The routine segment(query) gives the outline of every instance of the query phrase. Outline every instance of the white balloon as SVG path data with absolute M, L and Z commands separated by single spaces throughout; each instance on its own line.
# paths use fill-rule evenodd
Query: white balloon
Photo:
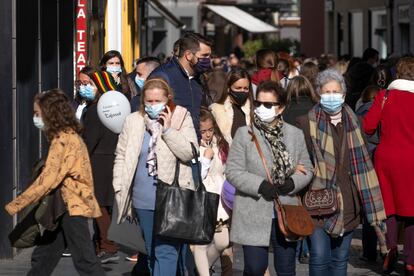
M 123 124 L 127 116 L 131 113 L 131 109 L 130 104 L 127 98 L 121 93 L 117 91 L 108 91 L 100 97 L 97 107 L 98 116 L 102 123 L 109 129 L 113 132 L 119 134 L 122 130 Z

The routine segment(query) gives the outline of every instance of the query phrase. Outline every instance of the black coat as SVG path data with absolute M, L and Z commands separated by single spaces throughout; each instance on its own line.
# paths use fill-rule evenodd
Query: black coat
M 103 125 L 98 116 L 97 109 L 97 103 L 93 103 L 88 108 L 84 116 L 83 125 L 84 123 L 84 131 L 83 135 L 90 157 L 94 182 L 95 195 L 100 206 L 113 206 L 114 192 L 112 184 L 113 174 L 113 168 L 115 156 L 115 151 L 117 144 L 118 136 Z

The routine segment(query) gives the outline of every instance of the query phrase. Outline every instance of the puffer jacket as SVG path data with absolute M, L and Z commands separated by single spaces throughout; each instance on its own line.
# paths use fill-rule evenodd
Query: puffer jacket
M 132 191 L 131 187 L 134 177 L 146 129 L 144 118 L 140 112 L 134 112 L 127 117 L 124 123 L 122 132 L 119 136 L 116 152 L 113 174 L 113 185 L 115 193 L 115 198 L 119 212 L 117 220 L 118 223 L 124 222 L 125 218 L 132 215 Z M 177 158 L 181 161 L 180 165 L 179 184 L 185 188 L 194 189 L 194 185 L 191 167 L 187 164 L 193 157 L 191 142 L 198 148 L 197 138 L 190 113 L 188 111 L 179 131 L 171 128 L 159 136 L 156 146 L 157 164 L 158 179 L 166 183 L 173 183 Z
M 46 162 L 42 172 L 32 184 L 20 195 L 5 207 L 8 213 L 12 215 L 18 212 L 30 204 L 38 201 L 44 196 L 48 194 L 55 189 L 62 183 L 61 188 L 62 197 L 65 203 L 70 216 L 81 216 L 93 218 L 101 216 L 100 208 L 94 195 L 94 188 L 90 162 L 88 152 L 82 138 L 72 130 L 71 132 L 60 132 L 59 135 L 52 140 Z

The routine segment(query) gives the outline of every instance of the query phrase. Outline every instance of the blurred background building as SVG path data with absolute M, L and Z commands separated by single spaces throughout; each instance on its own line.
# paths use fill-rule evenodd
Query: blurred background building
M 414 35 L 414 20 L 413 16 L 414 8 L 414 1 L 405 0 L 313 0 L 311 1 L 302 1 L 301 6 L 301 17 L 302 21 L 301 36 L 301 48 L 303 53 L 309 56 L 318 56 L 323 53 L 330 53 L 339 56 L 346 54 L 353 56 L 361 56 L 364 49 L 368 47 L 372 47 L 378 50 L 382 59 L 392 54 L 397 55 L 402 55 L 413 51 Z

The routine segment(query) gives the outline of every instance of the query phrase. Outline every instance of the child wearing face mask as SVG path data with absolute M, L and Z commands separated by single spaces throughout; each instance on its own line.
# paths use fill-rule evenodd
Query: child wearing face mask
M 31 203 L 37 202 L 50 193 L 57 199 L 59 190 L 64 204 L 62 210 L 57 210 L 52 220 L 58 224 L 57 229 L 45 229 L 32 254 L 31 268 L 27 275 L 51 275 L 59 261 L 66 247 L 68 247 L 73 257 L 73 261 L 76 269 L 80 275 L 94 275 L 99 276 L 105 274 L 91 244 L 88 226 L 88 219 L 102 216 L 94 192 L 92 173 L 87 149 L 80 135 L 81 127 L 76 117 L 70 101 L 66 94 L 57 88 L 36 95 L 34 102 L 34 115 L 33 119 L 34 125 L 44 133 L 50 144 L 46 161 L 42 171 L 36 179 L 28 188 L 5 207 L 6 211 L 11 215 L 16 214 Z
M 202 168 L 202 179 L 207 191 L 220 194 L 223 188 L 223 184 L 225 180 L 224 172 L 229 146 L 217 126 L 213 116 L 208 110 L 202 108 L 200 116 L 200 131 L 201 135 L 200 156 Z M 225 249 L 229 247 L 229 233 L 230 217 L 220 200 L 217 217 L 216 232 L 213 241 L 207 245 L 194 245 L 192 249 L 197 269 L 200 276 L 210 276 L 210 268 L 220 256 Z
M 191 167 L 186 165 L 193 157 L 191 143 L 198 146 L 197 138 L 190 113 L 179 106 L 174 107 L 171 103 L 173 97 L 172 90 L 164 80 L 157 78 L 146 81 L 142 91 L 140 110 L 129 115 L 126 119 L 116 147 L 114 169 L 113 185 L 115 192 L 115 200 L 120 211 L 117 220 L 119 224 L 132 214 L 132 208 L 134 209 L 142 230 L 148 257 L 148 268 L 152 275 L 175 276 L 176 274 L 179 251 L 183 243 L 176 241 L 168 241 L 158 237 L 153 237 L 153 227 L 156 198 L 156 185 L 158 180 L 168 183 L 172 183 L 175 173 L 175 165 L 178 158 L 180 162 L 179 184 L 184 188 L 194 189 L 194 185 Z M 184 116 L 178 116 L 180 108 Z

